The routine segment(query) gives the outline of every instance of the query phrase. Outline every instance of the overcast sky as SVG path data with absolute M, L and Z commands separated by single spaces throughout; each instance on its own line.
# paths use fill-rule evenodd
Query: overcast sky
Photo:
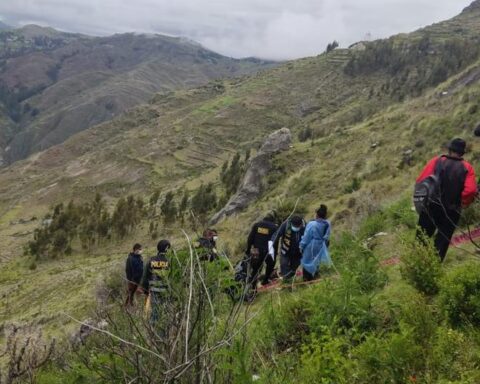
M 119 32 L 154 32 L 188 37 L 220 53 L 235 57 L 253 56 L 272 59 L 288 59 L 314 55 L 323 51 L 327 43 L 335 39 L 344 47 L 363 39 L 369 34 L 374 38 L 384 37 L 401 32 L 407 32 L 426 25 L 449 18 L 459 13 L 472 0 L 0 0 L 0 19 L 7 23 L 18 25 L 33 23 L 50 26 L 63 30 L 98 35 L 104 35 Z

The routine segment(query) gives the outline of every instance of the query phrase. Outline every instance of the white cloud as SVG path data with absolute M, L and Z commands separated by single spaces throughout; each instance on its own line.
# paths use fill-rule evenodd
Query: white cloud
M 198 41 L 204 45 L 221 53 L 238 57 L 254 56 L 277 59 L 287 59 L 317 54 L 323 51 L 327 43 L 335 39 L 344 46 L 362 39 L 369 31 L 374 38 L 412 30 L 451 17 L 460 12 L 462 8 L 469 4 L 469 0 L 266 0 L 66 0 L 2 0 L 0 4 L 0 18 L 12 23 L 33 22 L 69 31 L 103 35 L 130 31 L 163 33 L 184 36 Z

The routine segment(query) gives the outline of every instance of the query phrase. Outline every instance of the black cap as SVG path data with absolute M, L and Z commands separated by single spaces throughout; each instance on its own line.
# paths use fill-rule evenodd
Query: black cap
M 303 224 L 303 218 L 297 215 L 295 215 L 291 217 L 290 221 L 293 226 L 297 227 L 301 227 Z
M 277 215 L 275 211 L 269 211 L 265 216 L 263 220 L 266 221 L 274 223 L 277 219 Z
M 478 137 L 480 137 L 480 123 L 475 129 L 474 131 L 474 135 Z
M 466 148 L 466 143 L 463 139 L 459 138 L 454 138 L 450 143 L 448 147 L 449 150 L 462 156 L 465 154 Z
M 167 240 L 161 240 L 157 245 L 157 249 L 159 253 L 164 253 L 169 249 L 171 245 L 169 241 Z

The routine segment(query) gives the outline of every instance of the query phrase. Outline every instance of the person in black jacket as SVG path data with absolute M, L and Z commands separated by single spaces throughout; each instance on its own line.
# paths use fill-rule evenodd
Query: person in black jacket
M 209 228 L 204 231 L 202 237 L 197 240 L 194 246 L 199 257 L 203 261 L 208 261 L 212 262 L 218 259 L 218 252 L 216 247 L 216 243 L 218 239 L 218 234 L 217 230 Z
M 432 200 L 419 216 L 417 236 L 418 240 L 425 244 L 425 236 L 430 237 L 435 236 L 434 244 L 442 263 L 445 259 L 452 237 L 461 217 L 462 209 L 469 206 L 474 200 L 477 194 L 477 186 L 474 167 L 462 158 L 466 151 L 466 143 L 462 138 L 453 139 L 448 148 L 448 155 L 433 158 L 425 167 L 416 182 L 420 183 L 432 176 L 438 177 L 439 196 Z
M 269 255 L 269 249 L 268 244 L 278 227 L 275 223 L 275 218 L 273 214 L 268 214 L 260 221 L 254 224 L 251 230 L 248 238 L 246 254 L 251 266 L 251 273 L 249 277 L 249 282 L 254 290 L 256 289 L 257 281 L 264 262 L 266 265 L 266 272 L 262 281 L 262 285 L 268 284 L 269 282 L 275 266 L 275 260 L 274 255 Z
M 134 296 L 141 281 L 143 275 L 143 271 L 142 246 L 137 243 L 133 246 L 133 250 L 128 256 L 126 261 L 126 265 L 125 272 L 126 270 L 127 288 L 127 296 L 125 304 L 127 307 L 133 305 L 134 301 Z
M 273 247 L 272 252 L 276 254 L 280 243 L 281 243 L 280 252 L 280 268 L 282 277 L 284 280 L 288 280 L 294 277 L 301 262 L 302 255 L 299 245 L 305 230 L 305 222 L 302 217 L 295 215 L 285 221 L 278 230 L 272 237 Z
M 152 323 L 156 323 L 159 319 L 161 311 L 160 312 L 160 307 L 163 301 L 167 298 L 169 293 L 168 276 L 170 268 L 170 264 L 166 255 L 171 246 L 170 242 L 167 240 L 161 240 L 157 245 L 157 255 L 151 258 L 146 265 L 142 281 L 142 287 L 144 291 L 149 297 L 151 308 L 151 319 Z

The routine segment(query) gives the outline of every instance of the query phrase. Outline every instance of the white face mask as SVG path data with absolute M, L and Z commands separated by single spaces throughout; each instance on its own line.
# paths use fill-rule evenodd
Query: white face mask
M 143 253 L 143 250 L 141 249 L 139 250 L 137 250 L 137 254 L 140 255 L 144 254 Z
M 213 236 L 213 240 L 215 243 L 218 239 L 218 236 Z

